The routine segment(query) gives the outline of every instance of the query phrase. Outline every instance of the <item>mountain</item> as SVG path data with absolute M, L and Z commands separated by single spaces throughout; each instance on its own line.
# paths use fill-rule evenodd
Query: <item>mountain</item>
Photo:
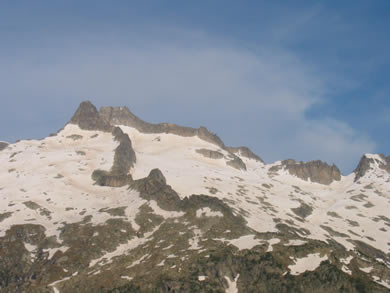
M 89 102 L 83 102 L 63 129 L 42 140 L 22 140 L 12 144 L 0 143 L 0 292 L 286 292 L 390 292 L 390 157 L 374 154 L 365 154 L 352 174 L 343 176 L 337 167 L 320 161 L 302 162 L 287 160 L 267 164 L 247 147 L 229 147 L 216 135 L 204 127 L 196 128 L 184 127 L 169 123 L 153 124 L 143 121 L 124 107 L 102 107 L 99 111 Z

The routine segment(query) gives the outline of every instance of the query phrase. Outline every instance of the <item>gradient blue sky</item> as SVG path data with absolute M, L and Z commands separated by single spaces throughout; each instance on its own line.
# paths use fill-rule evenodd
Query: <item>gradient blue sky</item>
M 137 115 L 150 122 L 169 122 L 196 127 L 203 125 L 219 135 L 229 145 L 248 145 L 267 162 L 289 158 L 305 161 L 319 159 L 338 165 L 345 174 L 352 171 L 363 153 L 369 152 L 390 154 L 390 138 L 388 131 L 390 124 L 390 1 L 216 1 L 10 1 L 0 1 L 0 140 L 13 141 L 23 138 L 40 138 L 58 130 L 68 121 L 80 102 L 87 99 L 99 107 L 105 105 L 126 105 Z

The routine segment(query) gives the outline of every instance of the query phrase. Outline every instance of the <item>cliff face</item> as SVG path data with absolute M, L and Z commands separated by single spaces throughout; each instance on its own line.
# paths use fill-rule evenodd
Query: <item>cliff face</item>
M 110 123 L 101 116 L 94 105 L 88 101 L 83 101 L 79 106 L 69 123 L 76 124 L 83 130 L 98 130 L 108 132 L 112 132 L 113 128 Z
M 355 181 L 357 181 L 361 178 L 365 176 L 368 171 L 377 167 L 390 173 L 390 156 L 386 156 L 382 154 L 376 155 L 372 155 L 366 154 L 364 155 L 363 155 L 358 165 L 354 171 L 355 175 Z
M 244 157 L 258 161 L 264 163 L 264 161 L 257 155 L 251 151 L 248 147 L 242 146 L 240 147 L 227 147 L 227 150 L 231 152 L 231 153 L 238 154 Z
M 340 181 L 341 177 L 340 170 L 334 165 L 331 166 L 324 162 L 317 160 L 318 161 L 302 162 L 296 162 L 295 160 L 289 159 L 281 162 L 281 165 L 271 167 L 270 171 L 276 171 L 282 168 L 288 170 L 289 174 L 296 176 L 304 180 L 318 183 L 328 185 L 335 181 Z

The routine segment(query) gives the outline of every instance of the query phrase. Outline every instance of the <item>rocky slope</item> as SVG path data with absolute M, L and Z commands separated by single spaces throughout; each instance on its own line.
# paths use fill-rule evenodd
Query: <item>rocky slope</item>
M 41 140 L 20 141 L 13 144 L 1 143 L 0 210 L 0 292 L 390 292 L 390 286 L 390 156 L 365 154 L 353 173 L 344 177 L 337 168 L 320 161 L 304 163 L 288 160 L 267 164 L 246 147 L 228 147 L 214 134 L 204 128 L 195 129 L 167 123 L 151 124 L 141 120 L 124 107 L 104 107 L 99 111 L 89 102 L 83 102 L 67 125 L 55 135 Z

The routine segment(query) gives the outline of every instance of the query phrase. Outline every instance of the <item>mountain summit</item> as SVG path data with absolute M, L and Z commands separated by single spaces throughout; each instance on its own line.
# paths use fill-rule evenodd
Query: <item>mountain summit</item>
M 247 147 L 230 147 L 205 127 L 193 128 L 167 123 L 154 124 L 143 121 L 124 107 L 102 107 L 99 111 L 91 102 L 82 102 L 70 121 L 55 135 L 39 140 L 23 140 L 13 144 L 0 143 L 1 174 L 0 181 L 0 292 L 282 292 L 390 292 L 390 220 L 388 214 L 390 207 L 390 156 L 365 154 L 352 174 L 343 176 L 337 167 L 321 161 L 303 162 L 288 160 L 267 164 Z

